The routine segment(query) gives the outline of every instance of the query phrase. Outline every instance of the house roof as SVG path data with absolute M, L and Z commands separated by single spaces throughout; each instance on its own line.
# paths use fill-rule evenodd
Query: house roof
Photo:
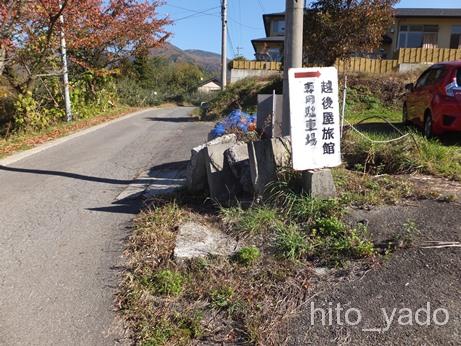
M 461 8 L 451 9 L 429 8 L 396 8 L 395 11 L 395 17 L 461 17 Z
M 205 80 L 200 83 L 199 84 L 197 87 L 200 87 L 205 85 L 211 82 L 213 82 L 219 86 L 221 86 L 221 81 L 219 79 L 215 78 L 212 78 Z
M 251 41 L 255 50 L 256 50 L 255 43 L 260 42 L 279 42 L 284 43 L 284 36 L 274 36 L 270 37 L 266 37 L 262 38 L 254 39 Z

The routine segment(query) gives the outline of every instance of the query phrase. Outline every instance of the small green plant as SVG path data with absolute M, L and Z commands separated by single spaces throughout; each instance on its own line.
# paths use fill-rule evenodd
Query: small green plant
M 316 227 L 312 229 L 311 239 L 314 249 L 314 255 L 324 262 L 339 265 L 345 260 L 369 257 L 375 253 L 374 244 L 367 239 L 367 228 L 361 224 L 357 228 L 351 229 L 338 219 L 332 218 L 322 219 L 317 221 Z
M 177 272 L 165 269 L 160 271 L 154 275 L 151 281 L 152 285 L 154 289 L 155 293 L 163 295 L 175 296 L 180 294 L 182 290 L 184 280 L 181 274 Z
M 212 291 L 210 295 L 211 301 L 211 306 L 216 309 L 221 310 L 226 310 L 231 308 L 233 304 L 233 299 L 235 292 L 233 288 L 231 287 L 226 286 L 218 288 Z
M 403 229 L 400 234 L 397 235 L 395 242 L 397 247 L 402 248 L 408 248 L 412 246 L 414 242 L 416 235 L 420 232 L 415 222 L 411 220 L 408 220 L 407 222 L 403 224 Z
M 299 259 L 308 252 L 311 248 L 308 243 L 307 238 L 298 228 L 296 225 L 287 225 L 289 226 L 279 227 L 277 236 L 276 241 L 276 246 L 279 253 L 282 257 L 292 260 L 296 260 Z
M 263 205 L 245 210 L 241 209 L 240 207 L 223 209 L 221 211 L 221 215 L 225 223 L 231 226 L 234 231 L 247 233 L 250 234 L 260 234 L 272 228 L 279 223 L 279 218 L 277 210 L 268 206 Z
M 248 265 L 252 264 L 258 260 L 260 258 L 261 254 L 259 249 L 255 246 L 251 246 L 247 247 L 244 247 L 237 252 L 234 256 L 234 259 L 239 263 L 243 265 Z

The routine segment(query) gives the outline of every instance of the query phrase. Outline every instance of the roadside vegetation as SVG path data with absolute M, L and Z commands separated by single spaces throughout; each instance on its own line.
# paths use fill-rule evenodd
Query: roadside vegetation
M 351 260 L 363 259 L 370 264 L 375 255 L 375 248 L 368 238 L 366 226 L 351 227 L 342 220 L 346 206 L 339 200 L 315 200 L 292 191 L 286 186 L 274 186 L 276 198 L 245 208 L 239 205 L 229 208 L 208 206 L 204 213 L 203 205 L 183 204 L 187 196 L 153 201 L 152 209 L 143 212 L 137 219 L 127 252 L 130 260 L 128 272 L 125 277 L 119 297 L 119 307 L 134 333 L 137 343 L 143 345 L 188 344 L 195 340 L 218 343 L 263 343 L 277 338 L 277 325 L 299 305 L 308 292 L 313 266 L 346 267 Z M 180 224 L 189 220 L 219 228 L 229 235 L 240 239 L 241 248 L 228 258 L 208 257 L 179 262 L 173 261 L 173 253 L 177 229 Z
M 57 1 L 34 2 L 34 7 L 25 1 L 14 0 L 0 4 L 2 23 L 2 34 L 0 38 L 0 155 L 11 153 L 15 149 L 25 148 L 46 138 L 55 138 L 71 128 L 80 128 L 106 119 L 108 115 L 122 114 L 130 107 L 148 107 L 170 102 L 180 104 L 196 104 L 202 96 L 193 92 L 200 82 L 209 77 L 208 73 L 198 66 L 185 62 L 173 62 L 149 55 L 149 49 L 161 46 L 170 34 L 166 28 L 172 21 L 159 15 L 158 9 L 163 3 L 156 1 L 148 2 L 99 2 L 84 0 L 78 2 L 62 1 L 60 8 Z M 65 25 L 69 71 L 69 83 L 74 123 L 64 125 L 65 117 L 63 95 L 62 68 L 59 40 L 60 28 L 59 19 L 61 12 L 66 18 Z M 98 121 L 92 119 L 99 116 Z
M 150 201 L 150 207 L 139 215 L 127 251 L 129 266 L 118 297 L 119 307 L 133 333 L 136 343 L 142 345 L 193 344 L 197 342 L 259 344 L 279 344 L 277 327 L 315 293 L 316 271 L 339 273 L 355 269 L 366 270 L 383 261 L 393 252 L 410 246 L 415 224 L 404 225 L 405 232 L 386 246 L 374 243 L 366 222 L 351 222 L 350 213 L 355 208 L 367 209 L 374 206 L 386 204 L 401 204 L 405 201 L 430 198 L 449 201 L 450 197 L 436 193 L 429 187 L 421 187 L 408 179 L 408 174 L 421 173 L 457 180 L 461 178 L 459 144 L 448 145 L 436 140 L 423 138 L 417 131 L 403 127 L 400 123 L 400 97 L 403 91 L 401 76 L 393 76 L 376 82 L 363 75 L 349 77 L 347 119 L 361 134 L 347 127 L 343 141 L 344 165 L 332 171 L 339 195 L 335 199 L 320 200 L 311 198 L 302 192 L 300 174 L 287 167 L 280 168 L 277 181 L 269 186 L 263 199 L 256 202 L 235 202 L 232 206 L 224 207 L 183 192 L 173 197 Z M 238 241 L 241 247 L 228 257 L 207 257 L 178 262 L 173 255 L 178 226 L 190 220 L 221 230 Z M 256 94 L 282 87 L 280 79 L 255 79 L 251 78 L 232 85 L 210 102 L 209 114 L 222 115 L 237 106 L 248 112 L 254 111 Z M 410 135 L 396 142 L 376 143 L 369 140 L 384 141 L 399 137 L 409 131 Z M 378 118 L 363 120 L 372 115 L 379 115 Z

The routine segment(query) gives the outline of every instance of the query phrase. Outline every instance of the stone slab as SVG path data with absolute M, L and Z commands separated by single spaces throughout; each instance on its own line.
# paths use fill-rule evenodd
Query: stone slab
M 176 240 L 176 245 L 174 251 L 174 257 L 181 260 L 199 257 L 205 257 L 209 255 L 220 256 L 229 256 L 237 250 L 238 250 L 238 245 L 236 240 L 228 236 L 217 229 L 211 228 L 195 222 L 187 222 L 179 227 L 178 234 Z

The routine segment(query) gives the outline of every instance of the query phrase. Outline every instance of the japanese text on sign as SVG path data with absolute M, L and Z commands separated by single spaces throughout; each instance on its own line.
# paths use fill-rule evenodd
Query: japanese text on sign
M 338 98 L 338 74 L 335 67 L 313 68 L 289 69 L 290 119 L 291 127 L 293 166 L 294 170 L 309 170 L 330 167 L 335 167 L 341 164 L 339 103 Z

